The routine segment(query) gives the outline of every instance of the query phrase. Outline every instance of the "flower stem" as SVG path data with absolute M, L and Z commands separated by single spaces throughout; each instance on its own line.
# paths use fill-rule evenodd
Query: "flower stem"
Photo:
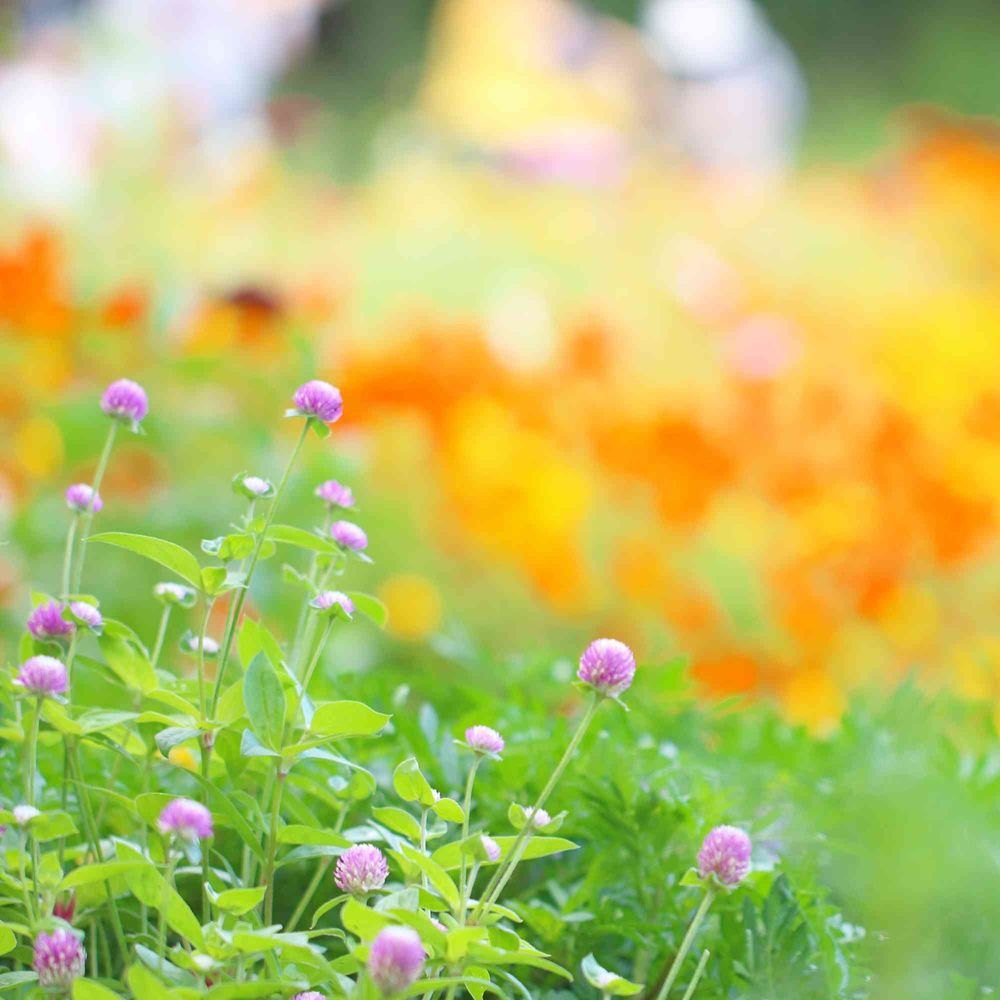
M 710 956 L 710 952 L 707 948 L 702 954 L 695 972 L 683 997 L 682 1000 L 691 1000 L 703 974 Z
M 151 665 L 154 671 L 157 667 L 164 643 L 167 629 L 172 609 L 172 604 L 166 604 L 161 615 L 154 645 L 151 656 Z
M 164 879 L 164 885 L 161 897 L 161 904 L 159 916 L 157 953 L 159 960 L 159 969 L 162 975 L 164 968 L 165 960 L 167 929 L 167 922 L 166 915 L 170 899 L 170 892 L 173 887 L 174 879 L 174 873 L 177 862 L 177 857 L 171 857 L 168 862 L 168 866 Z
M 220 695 L 234 637 L 240 617 L 260 555 L 263 544 L 278 507 L 292 468 L 304 443 L 309 427 L 307 420 L 290 456 L 268 511 L 263 529 L 257 537 L 255 545 L 251 554 L 246 576 L 236 598 L 233 613 L 228 622 L 219 657 L 217 673 L 209 713 L 214 716 Z
M 65 738 L 66 749 L 77 787 L 78 802 L 86 833 L 97 862 L 103 862 L 104 858 L 101 848 L 99 835 L 87 787 L 85 783 L 76 740 L 68 736 Z M 105 881 L 105 888 L 108 907 L 123 963 L 127 961 L 128 948 L 113 892 L 109 883 Z
M 656 1000 L 665 1000 L 678 975 L 684 960 L 694 940 L 695 936 L 709 909 L 717 892 L 709 886 L 691 922 L 667 974 L 662 986 L 656 996 Z M 703 955 L 704 961 L 708 960 Z
M 36 790 L 37 744 L 42 703 L 42 697 L 36 697 L 31 718 L 26 732 L 25 761 L 25 802 L 31 806 L 35 806 Z
M 477 754 L 469 771 L 467 779 L 463 804 L 464 815 L 461 838 L 463 843 L 469 837 L 470 814 L 473 790 L 476 774 L 482 758 Z M 460 925 L 464 925 L 467 913 L 467 870 L 468 860 L 463 850 L 461 861 L 459 894 L 460 898 L 460 911 L 457 915 Z
M 106 471 L 115 440 L 119 424 L 118 420 L 112 419 L 91 485 L 92 495 L 86 510 L 82 513 L 78 556 L 71 575 L 73 593 L 79 592 L 83 571 L 86 553 L 86 547 L 93 516 L 93 505 L 97 496 Z
M 199 635 L 197 665 L 198 675 L 199 705 L 202 721 L 207 721 L 206 710 L 205 677 L 204 665 L 205 661 L 204 652 L 206 638 L 210 617 L 214 604 L 214 598 L 207 598 L 205 602 L 205 609 Z
M 291 933 L 297 925 L 333 861 L 333 857 L 325 857 L 317 867 L 313 877 L 291 916 L 285 929 L 286 933 Z M 333 832 L 339 834 L 342 829 L 347 815 L 348 807 L 345 803 L 340 810 Z
M 595 693 L 581 721 L 573 735 L 563 755 L 526 818 L 526 822 L 520 831 L 505 862 L 499 865 L 475 909 L 470 922 L 474 922 L 485 908 L 495 902 L 512 875 L 523 854 L 522 845 L 526 848 L 526 842 L 534 832 L 534 818 L 542 808 L 559 781 L 591 723 L 602 700 L 601 696 Z
M 61 596 L 68 597 L 70 590 L 71 575 L 76 535 L 80 517 L 79 512 L 74 511 L 71 518 L 67 532 L 61 580 Z
M 281 803 L 284 786 L 284 778 L 281 772 L 282 762 L 279 758 L 275 764 L 275 785 L 272 798 L 267 858 L 264 876 L 265 893 L 264 902 L 264 925 L 271 925 L 273 918 L 274 881 L 277 846 L 277 837 Z

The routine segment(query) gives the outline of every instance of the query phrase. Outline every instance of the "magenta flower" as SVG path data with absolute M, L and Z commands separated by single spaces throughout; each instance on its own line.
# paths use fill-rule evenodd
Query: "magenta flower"
M 368 539 L 364 530 L 352 522 L 344 520 L 338 520 L 331 525 L 329 532 L 334 541 L 344 548 L 354 551 L 362 551 L 367 548 Z
M 310 603 L 311 608 L 321 611 L 327 611 L 339 607 L 349 617 L 355 613 L 355 606 L 350 597 L 341 592 L 331 590 L 319 593 Z
M 68 687 L 68 681 L 66 667 L 59 659 L 45 655 L 38 655 L 30 658 L 23 663 L 13 683 L 29 693 L 39 697 L 53 696 L 65 693 Z
M 581 657 L 577 674 L 579 680 L 590 686 L 601 696 L 616 697 L 628 689 L 633 680 L 636 668 L 634 656 L 628 646 L 618 640 L 602 638 L 592 641 Z
M 96 494 L 91 486 L 85 483 L 76 483 L 68 487 L 65 494 L 65 498 L 69 509 L 79 514 L 89 509 L 96 513 L 103 509 L 103 501 L 99 494 Z
M 296 390 L 293 399 L 296 414 L 331 423 L 337 421 L 342 414 L 343 404 L 339 389 L 322 380 L 312 380 L 305 383 Z
M 485 851 L 490 862 L 495 862 L 499 860 L 501 853 L 501 849 L 495 840 L 484 833 L 481 837 L 481 842 L 482 846 Z
M 505 749 L 505 741 L 497 731 L 484 725 L 475 725 L 465 730 L 465 739 L 470 748 L 478 752 L 493 754 L 500 754 Z
M 65 605 L 57 601 L 49 601 L 39 605 L 32 611 L 27 620 L 27 628 L 35 638 L 42 640 L 57 638 L 61 638 L 70 634 L 74 631 L 75 625 L 62 617 Z
M 35 940 L 33 967 L 38 975 L 38 983 L 42 988 L 69 993 L 75 978 L 84 975 L 86 956 L 86 952 L 81 943 L 72 932 L 63 928 L 57 928 L 52 934 L 40 933 Z
M 399 992 L 411 985 L 420 977 L 425 961 L 425 952 L 418 934 L 410 927 L 390 926 L 380 931 L 371 944 L 367 966 L 368 972 L 373 982 L 383 995 L 388 996 Z
M 389 872 L 387 861 L 382 852 L 374 845 L 363 843 L 348 848 L 338 859 L 335 870 L 334 881 L 342 891 L 354 895 L 364 895 L 382 887 L 387 879 Z
M 326 1000 L 325 995 L 317 991 L 304 991 L 293 996 L 290 1000 Z
M 161 812 L 158 821 L 158 828 L 163 835 L 173 834 L 186 841 L 193 842 L 199 839 L 209 839 L 213 834 L 212 817 L 210 811 L 200 803 L 186 798 L 177 798 L 167 804 Z
M 723 825 L 715 828 L 706 836 L 697 857 L 699 874 L 703 879 L 713 875 L 725 885 L 736 885 L 749 873 L 752 847 L 750 837 L 742 830 L 733 826 Z
M 77 620 L 93 631 L 100 631 L 103 626 L 103 617 L 100 611 L 94 606 L 84 601 L 78 601 L 70 603 L 70 610 Z
M 75 892 L 71 891 L 64 900 L 57 899 L 53 905 L 53 916 L 63 920 L 68 923 L 72 923 L 74 916 L 77 902 Z
M 108 386 L 101 399 L 100 405 L 103 412 L 111 417 L 136 423 L 142 422 L 148 412 L 148 400 L 145 390 L 137 383 L 128 379 L 119 379 Z
M 350 508 L 354 506 L 355 500 L 351 489 L 332 479 L 322 483 L 315 489 L 314 494 L 330 507 Z

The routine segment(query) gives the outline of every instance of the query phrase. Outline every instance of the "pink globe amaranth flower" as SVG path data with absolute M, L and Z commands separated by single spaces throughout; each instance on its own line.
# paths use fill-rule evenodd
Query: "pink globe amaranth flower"
M 86 952 L 82 944 L 72 932 L 63 928 L 57 928 L 52 934 L 40 933 L 35 940 L 33 968 L 37 972 L 39 985 L 46 989 L 68 992 L 76 978 L 83 975 L 85 967 Z
M 355 551 L 362 551 L 367 548 L 368 539 L 364 530 L 352 522 L 344 520 L 338 520 L 331 525 L 329 532 L 334 541 L 345 548 Z
M 322 380 L 312 380 L 300 386 L 295 392 L 293 400 L 296 411 L 303 416 L 312 417 L 327 423 L 335 422 L 340 418 L 343 408 L 342 396 L 339 389 Z
M 465 734 L 466 743 L 475 751 L 493 754 L 500 754 L 505 749 L 505 741 L 497 731 L 484 725 L 475 725 L 466 729 Z
M 200 803 L 186 798 L 177 798 L 167 804 L 161 812 L 158 821 L 158 828 L 162 834 L 174 834 L 180 838 L 190 842 L 211 837 L 213 833 L 212 817 L 210 811 Z
M 346 594 L 336 591 L 322 591 L 310 602 L 310 606 L 317 610 L 327 611 L 338 605 L 349 617 L 355 613 L 355 603 Z
M 148 412 L 148 400 L 145 390 L 137 383 L 129 379 L 119 379 L 109 385 L 102 396 L 100 404 L 102 411 L 113 418 L 139 423 L 144 419 Z
M 541 828 L 549 825 L 552 821 L 550 814 L 545 810 L 540 808 L 536 810 L 532 807 L 524 810 L 526 821 L 536 828 Z
M 70 603 L 70 610 L 74 616 L 88 628 L 95 631 L 100 630 L 103 626 L 103 617 L 99 609 L 84 601 L 78 601 Z
M 74 623 L 63 618 L 64 604 L 57 601 L 49 601 L 37 606 L 29 615 L 27 621 L 27 628 L 36 639 L 45 639 L 60 638 L 71 634 L 75 628 Z
M 490 862 L 495 862 L 499 860 L 501 853 L 501 849 L 495 840 L 484 833 L 481 837 L 481 843 L 485 851 Z
M 389 926 L 380 931 L 371 944 L 367 966 L 368 972 L 373 982 L 383 995 L 390 996 L 403 990 L 416 981 L 422 972 L 426 956 L 419 935 L 410 927 Z
M 317 991 L 304 991 L 293 996 L 290 1000 L 326 1000 L 325 995 Z
M 386 858 L 378 848 L 371 844 L 363 843 L 348 848 L 337 861 L 334 878 L 336 885 L 344 892 L 354 895 L 363 895 L 382 887 L 388 877 L 389 871 Z
M 36 817 L 41 815 L 41 811 L 36 807 L 28 804 L 18 804 L 11 810 L 15 823 L 21 827 L 25 827 Z
M 736 885 L 749 873 L 752 847 L 750 837 L 742 830 L 733 826 L 723 825 L 715 828 L 706 836 L 697 857 L 699 874 L 704 879 L 714 874 L 719 881 L 726 885 Z
M 76 483 L 68 487 L 65 494 L 65 498 L 68 506 L 72 511 L 80 513 L 90 509 L 95 513 L 100 511 L 103 507 L 103 501 L 99 494 L 96 494 L 91 486 L 85 483 Z
M 13 683 L 19 686 L 29 693 L 41 697 L 53 696 L 65 693 L 68 687 L 68 680 L 66 668 L 62 661 L 48 655 L 38 655 L 30 658 L 21 665 L 19 672 Z
M 314 494 L 330 507 L 350 508 L 355 505 L 355 499 L 351 489 L 332 479 L 322 483 L 315 489 Z
M 593 640 L 581 656 L 577 675 L 580 680 L 589 685 L 601 695 L 615 697 L 627 690 L 633 681 L 636 668 L 634 655 L 627 645 L 617 640 L 602 638 Z
M 241 484 L 244 489 L 249 493 L 257 497 L 262 496 L 267 493 L 273 488 L 270 482 L 260 477 L 252 476 L 247 476 L 242 479 Z

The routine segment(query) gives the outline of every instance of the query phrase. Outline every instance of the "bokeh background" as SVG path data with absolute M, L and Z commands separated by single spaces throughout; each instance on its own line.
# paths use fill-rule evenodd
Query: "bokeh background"
M 88 473 L 99 444 L 90 414 L 95 387 L 126 372 L 148 384 L 154 404 L 149 437 L 132 445 L 107 487 L 114 522 L 192 541 L 217 534 L 220 491 L 237 471 L 275 473 L 274 419 L 296 381 L 315 372 L 342 386 L 348 406 L 332 447 L 312 460 L 316 479 L 337 473 L 354 483 L 374 538 L 370 582 L 391 609 L 389 638 L 345 638 L 357 664 L 374 663 L 387 640 L 399 656 L 574 648 L 596 631 L 627 637 L 648 661 L 684 654 L 703 692 L 775 697 L 793 719 L 829 727 L 856 685 L 894 686 L 904 676 L 980 698 L 1000 693 L 997 521 L 1000 492 L 1000 181 L 995 60 L 1000 14 L 994 4 L 751 3 L 747 0 L 572 3 L 567 0 L 352 0 L 24 0 L 4 6 L 0 30 L 0 329 L 2 361 L 0 490 L 4 533 L 18 542 L 0 551 L 3 605 L 19 614 L 28 582 L 60 557 L 59 487 Z M 304 480 L 287 519 L 309 523 L 321 516 Z M 153 615 L 143 594 L 129 594 L 135 615 Z

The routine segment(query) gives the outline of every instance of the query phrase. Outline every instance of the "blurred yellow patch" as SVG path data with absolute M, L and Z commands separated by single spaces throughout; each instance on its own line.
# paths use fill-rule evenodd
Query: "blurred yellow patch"
M 437 588 L 425 577 L 412 574 L 398 574 L 384 581 L 377 594 L 388 609 L 387 631 L 398 637 L 409 640 L 422 640 L 436 630 L 440 624 L 442 615 L 442 602 Z
M 198 762 L 194 754 L 188 747 L 182 745 L 173 747 L 168 754 L 168 761 L 172 764 L 186 769 L 190 771 L 195 771 L 198 767 Z
M 18 463 L 29 477 L 39 479 L 51 475 L 59 466 L 63 457 L 63 440 L 58 425 L 52 420 L 46 417 L 33 417 L 20 424 L 15 433 L 13 444 L 14 455 Z

